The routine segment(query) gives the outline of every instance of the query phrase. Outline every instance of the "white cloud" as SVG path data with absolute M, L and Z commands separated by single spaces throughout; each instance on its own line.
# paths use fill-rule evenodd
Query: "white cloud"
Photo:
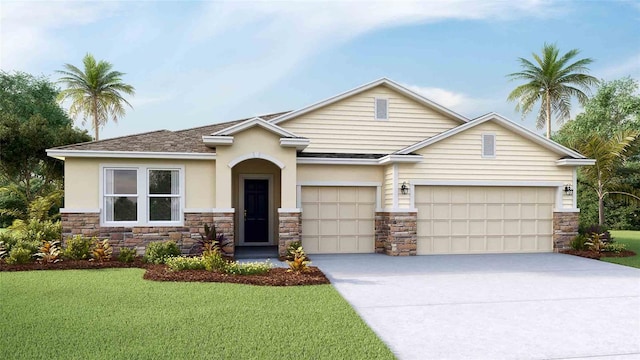
M 628 58 L 607 66 L 595 73 L 598 77 L 602 77 L 606 80 L 613 80 L 621 77 L 630 76 L 635 79 L 640 80 L 640 52 Z
M 441 88 L 435 87 L 425 87 L 416 85 L 402 84 L 407 88 L 445 107 L 472 118 L 491 111 L 497 111 L 496 106 L 501 104 L 494 98 L 477 98 L 461 92 L 456 92 Z
M 66 1 L 32 2 L 5 1 L 0 4 L 0 66 L 6 70 L 26 70 L 34 62 L 45 56 L 49 59 L 61 57 L 68 49 L 71 44 L 65 43 L 64 39 L 54 35 L 56 30 L 89 24 L 109 15 L 118 7 L 118 3 L 108 2 L 70 2 Z

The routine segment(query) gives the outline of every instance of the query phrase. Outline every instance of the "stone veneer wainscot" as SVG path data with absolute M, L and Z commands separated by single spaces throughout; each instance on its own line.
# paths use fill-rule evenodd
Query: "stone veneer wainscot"
M 579 219 L 579 212 L 553 212 L 553 245 L 554 251 L 559 251 L 571 248 L 570 247 L 570 243 L 574 237 L 578 235 Z
M 279 212 L 278 214 L 279 222 L 279 229 L 278 250 L 279 256 L 285 256 L 289 244 L 295 241 L 301 241 L 302 225 L 301 212 Z
M 417 254 L 417 212 L 376 212 L 375 217 L 375 252 L 395 256 L 412 256 Z

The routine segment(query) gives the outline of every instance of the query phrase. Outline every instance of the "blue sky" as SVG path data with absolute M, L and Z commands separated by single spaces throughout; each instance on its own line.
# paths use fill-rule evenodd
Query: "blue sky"
M 504 75 L 519 70 L 516 59 L 539 51 L 544 42 L 557 43 L 562 52 L 578 47 L 581 56 L 594 58 L 591 75 L 609 80 L 627 76 L 640 80 L 640 1 L 573 1 L 531 0 L 509 1 L 432 1 L 419 2 L 361 1 L 339 2 L 284 1 L 172 2 L 168 1 L 0 2 L 0 68 L 6 71 L 19 70 L 58 78 L 55 72 L 65 63 L 79 64 L 87 51 L 114 64 L 115 69 L 126 73 L 124 80 L 136 87 L 137 95 L 130 100 L 134 107 L 118 124 L 109 123 L 100 133 L 103 138 L 159 129 L 179 129 L 286 110 L 294 110 L 382 77 L 388 77 L 451 109 L 472 118 L 493 110 L 534 130 L 534 113 L 523 121 L 505 97 L 517 83 L 509 82 Z M 576 104 L 573 114 L 581 110 Z

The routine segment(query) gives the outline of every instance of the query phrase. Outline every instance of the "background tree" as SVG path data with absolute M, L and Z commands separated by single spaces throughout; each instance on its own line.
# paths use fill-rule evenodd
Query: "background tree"
M 555 44 L 544 43 L 541 55 L 532 54 L 535 63 L 523 58 L 518 58 L 523 71 L 506 75 L 512 80 L 523 80 L 527 82 L 515 88 L 508 96 L 508 101 L 517 101 L 516 111 L 522 112 L 523 117 L 530 113 L 539 101 L 541 106 L 537 118 L 538 130 L 546 126 L 546 137 L 551 138 L 551 114 L 556 114 L 558 123 L 561 124 L 570 117 L 571 100 L 574 96 L 582 105 L 586 103 L 590 86 L 597 84 L 597 79 L 587 74 L 589 70 L 587 66 L 594 61 L 589 58 L 581 59 L 571 63 L 569 62 L 579 54 L 579 50 L 574 49 L 559 57 L 559 50 Z
M 45 150 L 52 147 L 87 141 L 91 139 L 87 133 L 74 128 L 72 121 L 56 102 L 57 88 L 46 78 L 33 76 L 25 73 L 8 73 L 0 71 L 0 210 L 5 216 L 0 215 L 0 222 L 6 225 L 17 214 L 25 213 L 28 205 L 38 196 L 45 196 L 60 188 L 63 175 L 63 162 L 47 156 Z M 7 216 L 8 212 L 14 215 Z
M 62 76 L 58 81 L 67 87 L 59 93 L 58 99 L 62 101 L 69 99 L 71 103 L 69 111 L 72 117 L 77 117 L 81 114 L 85 125 L 87 118 L 91 118 L 92 126 L 94 130 L 94 139 L 99 141 L 99 128 L 107 123 L 110 117 L 116 123 L 118 118 L 125 115 L 125 105 L 133 108 L 129 102 L 121 94 L 134 95 L 135 91 L 134 87 L 123 82 L 122 77 L 124 73 L 112 70 L 113 66 L 109 62 L 103 61 L 96 62 L 95 58 L 90 54 L 86 54 L 83 59 L 84 71 L 71 64 L 64 64 L 65 70 L 58 71 Z

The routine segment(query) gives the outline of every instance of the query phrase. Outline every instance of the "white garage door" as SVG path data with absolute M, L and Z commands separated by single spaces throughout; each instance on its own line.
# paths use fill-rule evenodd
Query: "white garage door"
M 302 187 L 302 241 L 305 251 L 310 254 L 319 253 L 374 253 L 374 221 L 376 201 L 376 187 Z
M 552 252 L 552 221 L 555 189 L 538 187 L 473 187 L 417 186 L 415 198 L 418 215 L 417 231 L 418 235 L 417 254 L 485 253 Z

